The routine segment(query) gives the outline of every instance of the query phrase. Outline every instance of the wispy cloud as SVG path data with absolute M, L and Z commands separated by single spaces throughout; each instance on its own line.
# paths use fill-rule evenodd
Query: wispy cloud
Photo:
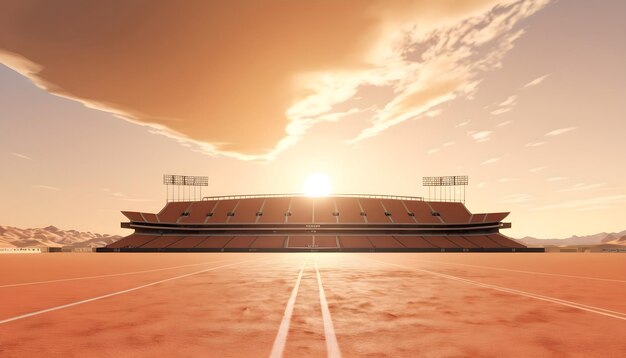
M 498 157 L 496 158 L 491 158 L 482 162 L 481 165 L 486 165 L 494 163 L 500 160 L 502 158 Z
M 606 185 L 606 183 L 584 184 L 586 183 L 578 183 L 571 186 L 571 187 L 559 190 L 559 192 L 566 192 L 581 191 L 593 189 L 601 187 Z
M 457 124 L 455 127 L 462 127 L 468 125 L 470 122 L 470 120 L 468 120 Z
M 567 179 L 566 177 L 551 177 L 546 179 L 548 181 L 561 181 Z
M 479 183 L 478 183 L 476 187 L 482 189 L 482 188 L 486 188 L 487 187 L 487 183 L 485 182 L 481 182 Z
M 32 161 L 33 159 L 30 157 L 24 154 L 13 152 L 11 152 L 12 155 L 19 158 Z
M 526 88 L 538 85 L 539 84 L 545 80 L 549 75 L 550 74 L 546 74 L 546 75 L 541 76 L 529 82 L 522 87 Z
M 520 179 L 518 178 L 502 178 L 497 180 L 499 181 L 497 182 L 505 183 L 510 182 L 517 181 Z
M 626 195 L 615 195 L 611 196 L 595 197 L 585 199 L 575 200 L 571 200 L 560 203 L 540 206 L 533 208 L 533 210 L 560 210 L 564 209 L 585 210 L 607 209 L 622 204 L 626 204 Z
M 499 108 L 491 111 L 490 114 L 493 115 L 499 115 L 508 112 L 512 110 L 512 107 L 508 107 L 506 108 Z
M 533 173 L 541 171 L 547 168 L 547 166 L 540 166 L 542 167 L 538 167 L 532 168 L 528 171 L 532 173 Z
M 31 188 L 40 189 L 42 189 L 54 191 L 61 191 L 61 189 L 57 187 L 46 185 L 42 185 L 38 184 L 36 185 L 31 185 Z
M 484 142 L 488 140 L 493 131 L 481 131 L 477 132 L 473 131 L 471 131 L 467 133 L 467 135 L 472 137 L 476 142 Z
M 530 142 L 525 145 L 527 147 L 535 147 L 540 146 L 545 144 L 547 142 Z
M 439 151 L 439 148 L 435 148 L 428 150 L 427 153 L 428 154 L 430 155 L 435 153 Z
M 545 136 L 557 136 L 574 130 L 578 128 L 576 127 L 565 127 L 567 128 L 562 128 L 551 131 L 545 134 Z
M 498 127 L 506 126 L 507 125 L 513 123 L 513 121 L 512 120 L 508 120 L 503 122 L 502 122 L 496 125 Z
M 444 147 L 448 147 L 453 145 L 456 143 L 454 142 L 447 142 L 443 144 Z

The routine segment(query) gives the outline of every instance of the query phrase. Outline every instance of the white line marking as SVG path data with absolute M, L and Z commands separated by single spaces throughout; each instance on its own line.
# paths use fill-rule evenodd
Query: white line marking
M 1 320 L 0 319 L 0 324 L 4 324 L 10 322 L 30 317 L 50 312 L 72 307 L 83 304 L 107 298 L 131 292 L 170 281 L 206 272 L 247 262 L 252 260 L 247 260 L 239 262 L 210 268 L 198 271 L 161 280 L 128 289 L 115 292 L 91 298 L 67 304 L 49 308 L 13 317 Z
M 4 285 L 0 285 L 0 288 L 14 287 L 21 286 L 41 284 L 70 281 L 110 277 L 130 275 L 144 273 L 160 271 L 181 268 L 186 267 L 203 265 L 216 263 L 226 261 L 224 260 L 216 260 L 216 261 L 185 265 L 164 268 L 145 270 L 114 274 L 108 274 L 93 276 L 89 276 L 70 278 L 49 280 L 43 281 L 20 283 L 8 284 Z
M 558 304 L 574 308 L 585 311 L 616 318 L 622 320 L 626 320 L 626 313 L 619 312 L 601 308 L 573 302 L 551 297 L 528 292 L 479 282 L 454 276 L 408 266 L 390 263 L 371 259 L 373 261 L 395 266 L 406 268 L 431 274 L 437 276 L 473 285 L 518 295 Z
M 327 356 L 331 358 L 341 358 L 341 353 L 337 341 L 332 321 L 321 278 L 317 263 L 315 260 L 315 267 L 317 276 L 320 299 L 320 302 L 323 319 L 325 336 L 327 351 Z
M 524 273 L 533 274 L 555 276 L 584 279 L 605 281 L 626 283 L 626 280 L 612 279 L 600 278 L 584 276 L 569 275 L 563 274 L 548 273 L 531 271 L 501 268 L 486 266 L 475 265 L 459 263 L 454 263 L 438 261 L 422 260 L 421 259 L 418 261 L 423 262 L 436 263 L 454 265 L 458 265 L 474 267 L 505 271 Z
M 289 299 L 277 334 L 270 355 L 271 358 L 282 358 L 285 347 L 291 319 L 297 295 L 303 272 L 305 265 L 304 263 L 299 273 L 291 295 Z

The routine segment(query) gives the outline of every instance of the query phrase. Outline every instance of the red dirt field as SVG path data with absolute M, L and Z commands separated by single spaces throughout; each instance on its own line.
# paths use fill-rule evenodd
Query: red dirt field
M 247 357 L 357 357 L 623 357 L 626 349 L 626 255 L 615 254 L 453 253 L 386 253 L 367 254 L 345 253 L 110 253 L 88 254 L 56 253 L 0 256 L 0 357 L 153 357 L 158 356 Z

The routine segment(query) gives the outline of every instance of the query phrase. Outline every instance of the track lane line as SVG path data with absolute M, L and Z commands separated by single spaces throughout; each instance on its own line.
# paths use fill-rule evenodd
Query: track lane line
M 323 318 L 324 329 L 327 351 L 327 356 L 330 358 L 340 358 L 341 354 L 336 337 L 332 320 L 325 294 L 320 274 L 317 263 L 317 260 L 315 260 L 315 268 L 317 277 L 320 300 L 321 309 Z
M 527 297 L 558 304 L 589 312 L 598 314 L 626 321 L 626 313 L 619 312 L 597 307 L 551 297 L 528 292 L 489 284 L 479 282 L 459 277 L 427 270 L 416 268 L 410 266 L 395 264 L 379 260 L 369 259 L 369 260 L 385 264 L 409 269 L 427 273 L 433 275 L 477 286 Z
M 270 358 L 282 358 L 286 344 L 288 332 L 289 332 L 290 323 L 295 303 L 302 276 L 306 263 L 304 263 L 301 268 L 298 275 L 297 279 L 288 302 L 278 331 L 273 344 L 272 350 L 270 354 Z
M 202 270 L 157 281 L 150 283 L 119 291 L 71 303 L 53 307 L 28 313 L 4 319 L 0 320 L 0 324 L 4 324 L 22 319 L 47 313 L 84 304 L 128 293 L 163 283 L 199 274 L 223 268 L 241 264 L 253 260 L 247 260 L 231 264 L 223 265 Z
M 226 261 L 227 260 L 218 260 L 214 261 L 201 263 L 185 265 L 163 268 L 146 270 L 127 272 L 126 273 L 108 274 L 92 276 L 74 277 L 75 278 L 58 279 L 42 281 L 8 284 L 4 285 L 0 285 L 0 288 L 17 287 L 22 286 L 51 283 L 81 280 L 101 278 L 108 277 L 113 277 L 153 272 L 161 271 L 180 268 L 210 264 Z
M 604 281 L 615 282 L 626 283 L 626 280 L 613 279 L 599 278 L 595 277 L 581 276 L 561 274 L 549 273 L 530 271 L 512 269 L 500 268 L 493 267 L 468 264 L 444 262 L 440 261 L 422 260 L 420 258 L 419 262 L 424 262 L 444 264 L 453 265 L 457 265 L 497 270 L 524 273 L 542 275 L 556 276 L 572 278 L 584 279 Z

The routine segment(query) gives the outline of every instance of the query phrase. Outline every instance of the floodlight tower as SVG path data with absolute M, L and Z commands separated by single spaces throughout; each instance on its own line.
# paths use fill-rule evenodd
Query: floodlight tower
M 465 204 L 465 188 L 469 183 L 468 176 L 437 176 L 433 177 L 423 177 L 422 185 L 429 188 L 429 193 L 428 200 L 431 201 L 459 201 Z M 461 189 L 457 200 L 457 188 Z
M 196 201 L 202 198 L 202 186 L 208 186 L 208 177 L 204 176 L 194 176 L 172 175 L 163 174 L 163 183 L 166 187 L 166 203 L 173 201 Z

